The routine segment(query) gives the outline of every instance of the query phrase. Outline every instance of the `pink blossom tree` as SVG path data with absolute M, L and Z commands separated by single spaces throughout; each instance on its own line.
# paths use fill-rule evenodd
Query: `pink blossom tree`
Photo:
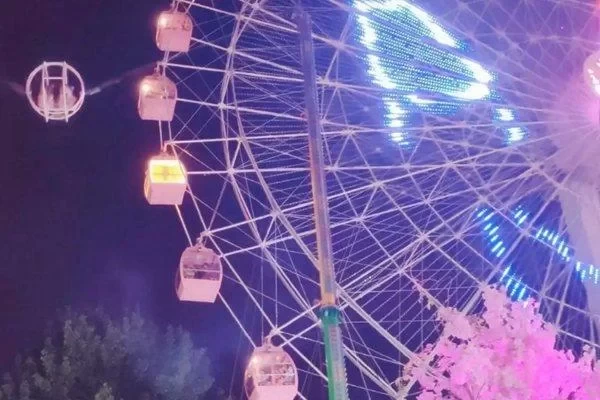
M 536 302 L 518 303 L 511 301 L 505 292 L 488 286 L 483 291 L 485 311 L 480 316 L 466 316 L 455 309 L 439 309 L 438 318 L 445 325 L 442 334 L 436 345 L 429 345 L 404 369 L 403 381 L 417 380 L 423 389 L 418 400 L 452 399 L 457 400 L 600 400 L 600 366 L 596 364 L 595 352 L 588 346 L 584 347 L 582 355 L 576 358 L 572 352 L 556 349 L 557 328 L 544 322 Z

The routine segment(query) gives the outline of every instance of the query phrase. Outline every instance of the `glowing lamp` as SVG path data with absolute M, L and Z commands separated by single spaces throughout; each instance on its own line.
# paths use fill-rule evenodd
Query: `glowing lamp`
M 168 25 L 169 20 L 168 16 L 163 13 L 159 16 L 157 25 L 158 27 L 158 29 L 163 29 L 167 27 Z
M 150 91 L 151 90 L 151 86 L 147 83 L 144 83 L 140 85 L 140 90 L 143 95 L 147 95 Z
M 145 77 L 140 84 L 138 104 L 138 112 L 142 120 L 165 121 L 171 122 L 174 116 L 177 99 L 177 89 L 175 84 L 165 76 L 155 73 L 155 74 Z
M 149 204 L 154 205 L 181 205 L 187 186 L 187 175 L 184 165 L 176 158 L 169 155 L 160 155 L 151 159 L 148 164 L 144 188 L 145 196 Z
M 190 16 L 186 13 L 174 11 L 166 11 L 161 13 L 158 19 L 157 24 L 156 43 L 158 48 L 163 51 L 174 52 L 189 52 L 193 29 L 193 22 Z

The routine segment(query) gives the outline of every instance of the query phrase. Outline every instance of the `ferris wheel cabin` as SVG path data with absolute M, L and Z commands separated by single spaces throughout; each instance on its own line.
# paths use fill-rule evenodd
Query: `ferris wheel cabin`
M 71 66 L 65 62 L 45 62 L 32 71 L 26 82 L 25 93 L 33 109 L 44 118 L 47 122 L 51 120 L 56 121 L 61 120 L 66 122 L 81 109 L 84 101 L 85 93 L 85 89 L 83 80 L 80 74 Z
M 291 400 L 295 399 L 298 389 L 298 374 L 297 369 L 290 355 L 281 348 L 268 344 L 255 348 L 245 373 L 245 380 L 244 382 L 246 394 L 249 400 Z
M 179 205 L 183 202 L 183 198 L 187 188 L 187 173 L 183 164 L 174 156 L 166 154 L 152 157 L 148 163 L 144 187 L 145 196 L 149 204 L 154 205 Z
M 193 22 L 190 16 L 185 13 L 174 11 L 165 11 L 159 15 L 157 23 L 156 42 L 157 46 L 161 51 L 170 52 L 189 52 L 193 29 Z
M 177 89 L 175 84 L 165 76 L 155 73 L 155 74 L 145 77 L 140 84 L 140 88 L 138 104 L 138 112 L 142 120 L 165 121 L 169 122 L 173 120 L 177 98 Z
M 176 280 L 176 292 L 179 300 L 184 301 L 210 303 L 214 303 L 221 287 L 223 273 L 221 261 L 214 251 L 201 245 L 197 245 L 185 249 L 181 257 Z
M 596 96 L 600 96 L 600 51 L 597 51 L 589 56 L 584 63 L 584 78 L 586 82 L 590 88 Z

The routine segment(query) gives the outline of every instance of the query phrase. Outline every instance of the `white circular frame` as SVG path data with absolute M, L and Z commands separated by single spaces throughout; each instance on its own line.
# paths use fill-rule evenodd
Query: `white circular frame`
M 83 105 L 85 98 L 85 84 L 83 78 L 77 70 L 66 62 L 44 62 L 31 72 L 27 79 L 25 89 L 28 100 L 32 108 L 48 122 L 49 120 L 62 121 L 67 121 L 72 117 L 80 110 Z M 32 83 L 38 78 L 42 83 L 50 68 L 61 68 L 61 77 L 56 78 L 61 80 L 64 87 L 71 77 L 75 78 L 77 85 L 80 89 L 80 93 L 75 103 L 71 106 L 58 111 L 50 112 L 39 105 L 33 97 Z

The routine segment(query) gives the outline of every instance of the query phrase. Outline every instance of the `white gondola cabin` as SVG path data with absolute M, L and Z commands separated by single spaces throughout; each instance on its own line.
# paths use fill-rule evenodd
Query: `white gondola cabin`
M 221 287 L 223 273 L 221 261 L 214 251 L 201 245 L 197 245 L 185 249 L 181 257 L 176 280 L 176 292 L 179 300 L 184 301 L 214 303 Z
M 175 84 L 165 76 L 155 73 L 155 74 L 145 77 L 140 84 L 140 90 L 138 104 L 138 112 L 142 120 L 165 121 L 172 121 L 174 116 L 177 99 L 177 89 Z
M 596 96 L 600 96 L 600 51 L 591 54 L 584 63 L 584 78 L 586 82 L 590 88 Z
M 183 164 L 174 156 L 167 154 L 162 154 L 158 156 L 152 157 L 148 163 L 144 187 L 145 196 L 149 204 L 154 205 L 180 205 L 183 201 L 184 196 L 187 188 L 187 173 Z
M 255 349 L 245 373 L 245 382 L 244 380 L 246 394 L 249 400 L 291 400 L 295 399 L 298 389 L 298 376 L 297 369 L 291 357 L 282 348 L 274 346 L 269 343 Z
M 158 48 L 163 51 L 174 52 L 189 52 L 193 29 L 193 22 L 191 17 L 186 13 L 174 11 L 165 11 L 160 14 L 157 21 L 156 43 Z

